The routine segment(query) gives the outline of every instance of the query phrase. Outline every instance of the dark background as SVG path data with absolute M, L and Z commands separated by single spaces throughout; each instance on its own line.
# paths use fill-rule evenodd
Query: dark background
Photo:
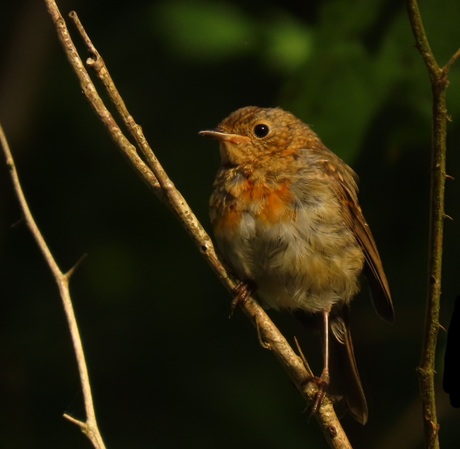
M 244 105 L 281 106 L 309 122 L 330 148 L 351 164 L 360 176 L 361 204 L 374 232 L 392 289 L 397 317 L 395 325 L 384 324 L 374 313 L 366 289 L 352 304 L 352 324 L 358 362 L 370 407 L 370 421 L 364 428 L 344 417 L 343 423 L 354 447 L 406 449 L 423 447 L 421 412 L 416 371 L 420 358 L 426 290 L 431 110 L 430 84 L 421 58 L 416 49 L 402 0 L 316 1 L 123 1 L 60 1 L 64 15 L 75 9 L 105 60 L 120 91 L 168 173 L 208 230 L 207 202 L 219 160 L 216 144 L 198 137 L 197 131 L 212 127 L 233 110 Z M 84 253 L 88 255 L 72 279 L 71 290 L 90 369 L 97 416 L 108 448 L 196 447 L 205 448 L 324 448 L 328 447 L 300 397 L 272 355 L 259 346 L 255 331 L 240 312 L 228 320 L 230 298 L 182 229 L 128 166 L 87 104 L 63 53 L 43 1 L 3 1 L 0 17 L 0 117 L 11 146 L 30 207 L 62 270 L 70 269 Z M 91 446 L 77 428 L 61 417 L 64 412 L 83 418 L 78 374 L 65 318 L 54 281 L 22 220 L 4 162 L 0 163 L 0 448 L 87 448 Z M 446 211 L 455 221 L 446 221 L 441 324 L 447 327 L 455 296 L 460 292 L 458 257 L 460 249 L 460 192 L 458 181 L 447 181 Z M 458 0 L 425 0 L 421 6 L 431 44 L 440 64 L 444 64 L 460 45 Z M 451 69 L 447 103 L 452 120 L 448 127 L 448 174 L 460 179 L 460 64 Z M 451 408 L 440 387 L 445 333 L 440 331 L 437 376 L 441 447 L 454 447 L 460 443 L 458 432 L 460 410 Z M 307 337 L 290 316 L 270 314 L 291 339 L 297 334 L 307 355 L 316 353 L 319 343 Z

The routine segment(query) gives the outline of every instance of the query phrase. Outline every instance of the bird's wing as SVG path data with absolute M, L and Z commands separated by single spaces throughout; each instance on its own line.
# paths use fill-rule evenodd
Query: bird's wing
M 364 271 L 370 287 L 373 300 L 374 306 L 380 316 L 388 321 L 393 321 L 394 317 L 394 311 L 389 286 L 377 248 L 376 244 L 370 229 L 359 207 L 353 209 L 350 214 L 352 219 L 349 225 L 353 227 L 357 239 L 363 249 L 366 263 Z
M 357 194 L 356 173 L 339 159 L 341 163 L 331 163 L 326 161 L 325 166 L 329 176 L 334 177 L 337 182 L 330 183 L 335 187 L 338 198 L 342 201 L 345 222 L 353 231 L 364 252 L 366 262 L 364 272 L 369 284 L 375 309 L 380 316 L 388 321 L 393 321 L 394 317 L 394 310 L 387 278 L 384 271 L 383 266 L 374 238 L 358 203 Z M 332 157 L 339 158 L 335 154 L 331 153 Z

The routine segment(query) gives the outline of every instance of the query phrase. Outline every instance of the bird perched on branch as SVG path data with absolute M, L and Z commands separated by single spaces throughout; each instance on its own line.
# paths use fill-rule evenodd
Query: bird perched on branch
M 348 318 L 349 303 L 358 292 L 360 275 L 363 271 L 368 280 L 376 310 L 385 319 L 391 321 L 394 313 L 389 287 L 374 239 L 358 203 L 357 177 L 352 169 L 326 147 L 310 127 L 290 113 L 278 108 L 262 108 L 250 106 L 239 109 L 228 116 L 214 130 L 200 131 L 201 135 L 216 139 L 220 145 L 221 165 L 216 176 L 210 201 L 210 215 L 218 248 L 224 262 L 242 282 L 236 302 L 253 290 L 264 307 L 291 311 L 298 315 L 321 316 L 324 362 L 322 373 L 316 380 L 319 387 L 316 409 L 320 404 L 329 384 L 329 336 L 330 330 L 342 361 L 340 370 L 336 374 L 345 383 L 344 400 L 353 417 L 364 425 L 368 417 L 368 409 L 355 360 Z

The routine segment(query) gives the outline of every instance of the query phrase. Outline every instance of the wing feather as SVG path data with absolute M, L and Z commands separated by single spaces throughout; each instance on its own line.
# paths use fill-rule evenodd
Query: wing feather
M 335 186 L 338 198 L 343 202 L 343 213 L 346 224 L 352 229 L 356 238 L 363 250 L 365 258 L 365 266 L 363 272 L 367 279 L 370 288 L 374 306 L 378 314 L 387 321 L 393 321 L 394 317 L 394 310 L 388 281 L 384 271 L 382 262 L 374 238 L 358 203 L 357 192 L 356 173 L 339 159 L 342 164 L 336 162 L 332 164 L 328 161 L 324 161 L 329 175 L 334 178 L 336 182 L 331 183 Z

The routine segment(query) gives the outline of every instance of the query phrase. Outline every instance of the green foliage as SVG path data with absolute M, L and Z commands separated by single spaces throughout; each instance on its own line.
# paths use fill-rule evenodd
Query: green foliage
M 300 21 L 292 15 L 282 10 L 269 9 L 270 13 L 261 18 L 250 14 L 241 7 L 229 2 L 217 1 L 219 2 L 207 1 L 191 2 L 176 0 L 154 4 L 152 10 L 152 22 L 154 28 L 174 51 L 181 57 L 196 61 L 211 62 L 215 63 L 228 58 L 240 57 L 245 55 L 260 60 L 268 69 L 284 72 L 291 72 L 308 59 L 312 44 L 310 33 Z
M 206 1 L 192 2 L 174 0 L 172 1 L 164 1 L 153 5 L 151 14 L 153 26 L 161 35 L 170 47 L 180 57 L 197 61 L 201 60 L 216 62 L 245 52 L 246 43 L 253 40 L 254 30 L 250 19 L 245 16 L 240 9 L 231 3 L 219 1 L 215 2 Z

